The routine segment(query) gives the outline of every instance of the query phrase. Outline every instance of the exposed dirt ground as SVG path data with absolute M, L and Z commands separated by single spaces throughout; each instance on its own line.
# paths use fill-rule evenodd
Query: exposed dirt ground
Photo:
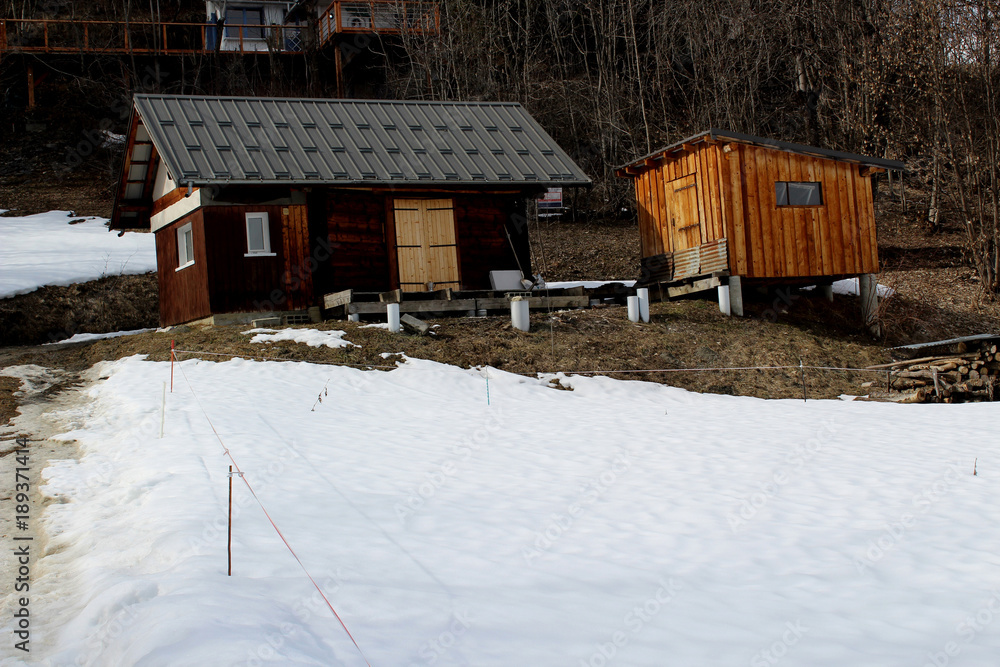
M 995 301 L 984 300 L 962 253 L 960 230 L 947 228 L 937 235 L 928 234 L 913 206 L 905 214 L 899 202 L 880 200 L 879 227 L 883 273 L 880 280 L 897 291 L 881 305 L 886 338 L 878 342 L 862 329 L 856 298 L 838 296 L 833 305 L 806 294 L 746 293 L 747 319 L 726 319 L 719 314 L 712 295 L 653 306 L 654 321 L 647 325 L 630 325 L 621 307 L 556 314 L 550 323 L 547 313 L 535 314 L 530 335 L 512 331 L 506 318 L 438 320 L 437 338 L 396 336 L 338 321 L 325 326 L 348 330 L 348 338 L 364 346 L 360 350 L 326 351 L 286 343 L 267 348 L 248 344 L 236 329 L 221 328 L 172 334 L 181 347 L 223 353 L 381 365 L 380 352 L 397 352 L 464 366 L 489 365 L 516 372 L 792 365 L 862 367 L 888 360 L 887 346 L 1000 330 L 1000 309 Z M 149 276 L 117 278 L 68 288 L 49 288 L 0 302 L 0 332 L 11 341 L 18 326 L 23 328 L 17 340 L 39 342 L 62 338 L 78 331 L 99 332 L 148 327 L 156 324 L 157 297 L 155 280 Z M 547 219 L 531 227 L 534 268 L 550 280 L 635 278 L 639 259 L 638 231 L 633 223 Z M 0 351 L 0 365 L 29 362 L 80 371 L 98 360 L 139 353 L 165 360 L 169 335 L 148 334 L 79 346 L 9 349 Z M 801 379 L 797 371 L 727 371 L 710 374 L 674 373 L 628 375 L 698 390 L 776 398 L 801 396 Z M 863 373 L 807 372 L 809 396 L 826 397 L 858 392 Z M 28 210 L 67 209 L 108 214 L 97 188 L 70 189 L 50 194 L 55 198 Z M 0 207 L 6 207 L 5 190 L 0 186 Z

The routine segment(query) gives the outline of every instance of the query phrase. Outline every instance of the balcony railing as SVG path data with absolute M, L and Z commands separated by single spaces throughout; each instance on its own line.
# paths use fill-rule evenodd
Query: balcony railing
M 319 27 L 320 44 L 326 44 L 335 34 L 354 33 L 399 34 L 404 32 L 430 34 L 440 32 L 440 14 L 438 2 L 395 0 L 348 1 L 334 0 L 320 18 Z
M 198 23 L 119 22 L 94 20 L 0 19 L 0 52 L 51 53 L 119 53 L 177 55 L 215 52 L 219 29 L 214 24 Z M 258 53 L 263 52 L 294 53 L 301 52 L 303 45 L 302 26 L 252 25 L 225 24 L 219 50 L 231 53 Z

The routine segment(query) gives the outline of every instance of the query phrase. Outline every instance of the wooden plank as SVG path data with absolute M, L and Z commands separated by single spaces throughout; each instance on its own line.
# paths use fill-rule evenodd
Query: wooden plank
M 639 225 L 641 249 L 642 256 L 648 256 L 651 254 L 656 254 L 656 246 L 652 239 L 652 231 L 654 222 L 649 212 L 649 208 L 646 196 L 648 188 L 647 179 L 644 175 L 635 178 L 634 183 L 637 207 L 637 216 Z
M 859 196 L 862 197 L 865 204 L 865 213 L 868 218 L 869 224 L 869 263 L 866 269 L 866 273 L 878 273 L 879 269 L 877 231 L 877 223 L 875 217 L 873 195 L 873 176 L 858 176 L 862 181 L 863 186 Z
M 840 198 L 840 206 L 842 219 L 849 234 L 847 238 L 852 266 L 850 273 L 864 273 L 860 250 L 860 228 L 854 204 L 852 175 L 853 165 L 842 163 L 837 163 L 838 181 L 838 191 Z
M 457 300 L 411 301 L 405 300 L 400 303 L 400 313 L 443 312 L 453 312 L 470 311 L 476 309 L 476 299 L 461 299 Z M 387 304 L 368 302 L 353 302 L 347 305 L 348 314 L 385 314 Z
M 325 295 L 323 299 L 324 309 L 331 309 L 347 305 L 352 302 L 353 290 L 349 289 L 338 292 Z
M 839 217 L 839 207 L 835 209 L 836 203 L 836 197 L 830 194 L 836 192 L 834 184 L 836 180 L 831 178 L 831 160 L 824 160 L 815 162 L 816 180 L 820 181 L 823 201 L 823 205 L 819 210 L 819 223 L 824 230 L 826 242 L 826 256 L 829 261 L 828 275 L 844 274 L 845 270 L 843 251 L 843 233 Z
M 773 275 L 773 263 L 768 252 L 764 251 L 764 222 L 761 218 L 758 197 L 757 174 L 755 154 L 754 150 L 751 146 L 739 145 L 738 150 L 741 156 L 741 187 L 745 217 L 745 223 L 748 228 L 750 239 L 749 249 L 751 253 L 747 275 L 753 277 L 765 277 Z M 770 246 L 770 231 L 768 228 L 766 238 Z
M 727 177 L 725 193 L 724 209 L 729 217 L 732 234 L 729 247 L 734 248 L 735 266 L 729 267 L 738 275 L 747 275 L 750 270 L 750 237 L 744 214 L 740 156 L 740 151 L 730 151 L 722 157 L 723 172 Z
M 655 237 L 658 245 L 658 252 L 654 254 L 661 254 L 668 251 L 671 241 L 666 224 L 668 217 L 665 184 L 665 170 L 662 166 L 655 171 L 652 186 L 655 193 L 655 205 L 654 214 L 657 220 Z
M 816 275 L 816 240 L 810 227 L 811 218 L 806 210 L 799 206 L 789 207 L 793 212 L 795 223 L 795 271 L 791 276 L 807 276 Z M 789 169 L 788 180 L 799 182 L 807 180 L 803 169 L 805 157 L 788 153 L 781 153 L 788 157 Z
M 832 258 L 831 246 L 828 226 L 826 222 L 826 213 L 825 200 L 823 200 L 822 186 L 823 160 L 812 158 L 806 160 L 806 174 L 809 181 L 819 183 L 821 199 L 824 203 L 818 206 L 807 209 L 811 217 L 811 225 L 816 243 L 818 259 L 817 270 L 822 273 L 817 275 L 830 275 L 834 274 Z
M 685 285 L 667 288 L 667 293 L 670 298 L 674 298 L 693 293 L 709 290 L 717 287 L 723 284 L 719 276 L 695 281 L 692 283 Z
M 379 302 L 384 304 L 393 303 L 400 303 L 403 298 L 403 289 L 397 289 L 379 294 Z
M 714 145 L 704 144 L 702 150 L 708 169 L 708 205 L 710 209 L 713 223 L 713 234 L 708 240 L 713 241 L 727 236 L 727 231 L 725 227 L 723 212 L 720 172 L 717 154 L 717 149 Z
M 528 297 L 529 308 L 534 309 L 563 308 L 584 308 L 589 307 L 590 297 L 586 295 L 582 296 Z M 510 309 L 510 300 L 505 297 L 492 297 L 476 299 L 477 308 L 487 310 Z

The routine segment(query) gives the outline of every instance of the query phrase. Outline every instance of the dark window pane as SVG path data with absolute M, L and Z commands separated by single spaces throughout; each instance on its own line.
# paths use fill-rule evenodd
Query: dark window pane
M 227 26 L 247 25 L 252 26 L 263 26 L 263 9 L 245 8 L 235 7 L 237 8 L 227 8 L 225 15 Z M 243 31 L 243 39 L 260 39 L 264 37 L 263 28 L 254 28 L 256 27 L 243 28 L 227 27 L 225 33 L 226 37 L 239 39 L 239 33 Z
M 810 183 L 788 183 L 788 201 L 789 205 L 795 206 L 818 205 L 822 204 L 820 185 L 817 181 Z
M 787 182 L 776 182 L 775 186 L 776 196 L 776 204 L 779 206 L 788 206 L 787 187 Z

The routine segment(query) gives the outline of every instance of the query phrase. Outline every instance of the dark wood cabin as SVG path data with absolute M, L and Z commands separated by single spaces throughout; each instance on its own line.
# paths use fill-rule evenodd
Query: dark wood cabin
M 278 313 L 322 306 L 323 295 L 349 289 L 363 291 L 459 289 L 490 289 L 491 270 L 530 270 L 526 204 L 552 186 L 589 186 L 589 179 L 519 104 L 361 101 L 348 100 L 136 95 L 111 229 L 149 229 L 156 234 L 161 326 L 183 323 L 228 313 Z
M 738 291 L 742 281 L 828 284 L 837 279 L 878 273 L 879 265 L 873 199 L 873 176 L 887 170 L 904 170 L 903 163 L 712 129 L 651 153 L 617 169 L 618 176 L 634 179 L 638 207 L 642 260 L 641 282 L 647 285 L 692 283 L 708 288 L 727 282 Z M 732 294 L 733 302 L 742 304 L 740 294 Z

